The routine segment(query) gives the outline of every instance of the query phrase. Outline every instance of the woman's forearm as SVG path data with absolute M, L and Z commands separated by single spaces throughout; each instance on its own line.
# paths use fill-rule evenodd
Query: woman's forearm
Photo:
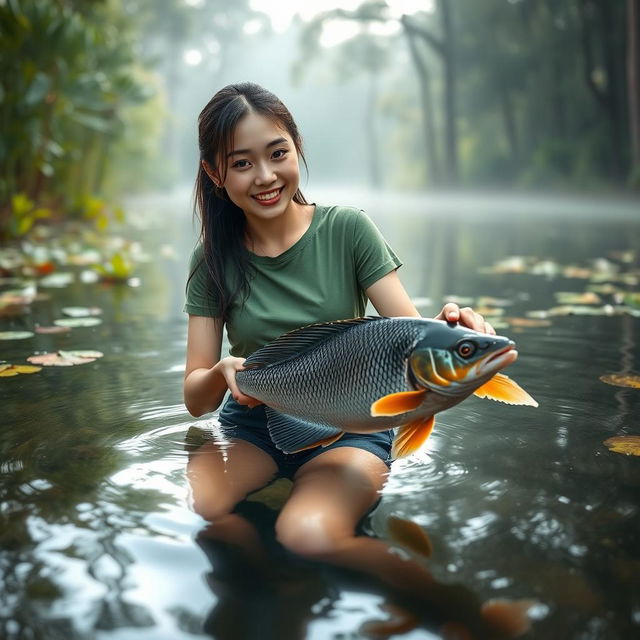
M 210 369 L 202 368 L 195 369 L 189 373 L 184 382 L 184 402 L 187 409 L 192 416 L 197 417 L 212 411 L 219 407 L 223 399 L 228 388 L 226 380 L 220 371 L 219 363 Z

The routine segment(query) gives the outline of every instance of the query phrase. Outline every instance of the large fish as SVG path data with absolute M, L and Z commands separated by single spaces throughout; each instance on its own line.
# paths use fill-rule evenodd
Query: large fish
M 535 400 L 513 381 L 497 372 L 517 359 L 514 343 L 505 337 L 480 333 L 462 326 L 432 319 L 370 317 L 311 325 L 285 334 L 252 354 L 236 377 L 239 390 L 265 403 L 270 435 L 278 448 L 288 453 L 334 442 L 345 433 L 370 433 L 398 427 L 391 452 L 394 457 L 406 456 L 420 448 L 434 427 L 434 414 L 457 404 L 472 394 L 514 404 L 537 406 Z

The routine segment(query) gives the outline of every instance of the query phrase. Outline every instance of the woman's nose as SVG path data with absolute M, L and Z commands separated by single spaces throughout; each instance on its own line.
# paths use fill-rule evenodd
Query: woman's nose
M 268 184 L 272 182 L 276 179 L 275 173 L 272 167 L 267 164 L 263 164 L 258 167 L 258 171 L 255 180 L 256 184 Z

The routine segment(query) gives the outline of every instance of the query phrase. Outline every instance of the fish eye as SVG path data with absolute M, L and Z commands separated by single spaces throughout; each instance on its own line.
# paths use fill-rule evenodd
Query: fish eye
M 456 347 L 456 351 L 459 356 L 466 359 L 472 356 L 475 352 L 477 348 L 475 344 L 468 340 L 462 340 Z

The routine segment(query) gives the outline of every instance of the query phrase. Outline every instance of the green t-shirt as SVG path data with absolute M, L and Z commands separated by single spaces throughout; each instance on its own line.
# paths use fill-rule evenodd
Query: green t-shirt
M 286 332 L 311 323 L 340 320 L 364 315 L 367 301 L 364 290 L 385 275 L 401 266 L 401 262 L 385 241 L 380 232 L 364 212 L 355 208 L 316 205 L 310 226 L 296 243 L 277 257 L 249 255 L 257 273 L 250 281 L 250 293 L 243 303 L 237 300 L 232 307 L 226 327 L 232 356 L 246 357 L 262 346 Z M 216 301 L 212 295 L 210 282 L 204 262 L 202 245 L 198 245 L 191 256 L 190 273 L 195 272 L 187 286 L 185 312 L 194 315 L 214 317 L 218 315 Z

